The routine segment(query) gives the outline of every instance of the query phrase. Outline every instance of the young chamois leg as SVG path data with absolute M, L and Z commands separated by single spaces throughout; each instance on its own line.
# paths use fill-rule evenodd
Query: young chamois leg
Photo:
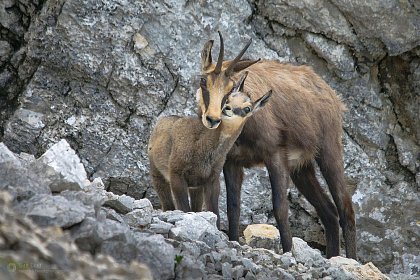
M 239 166 L 236 162 L 227 160 L 224 165 L 223 170 L 226 188 L 227 198 L 227 206 L 228 224 L 229 230 L 228 232 L 229 240 L 235 241 L 239 241 L 239 230 L 240 208 L 241 188 L 244 174 L 243 167 Z
M 272 194 L 273 210 L 280 234 L 283 252 L 287 252 L 291 251 L 292 247 L 292 238 L 289 225 L 288 218 L 288 209 L 289 209 L 287 197 L 287 190 L 289 183 L 289 175 L 287 163 L 287 158 L 286 160 L 280 151 L 276 153 L 271 155 L 265 162 L 266 167 L 268 171 L 272 189 Z
M 172 171 L 170 174 L 170 183 L 172 191 L 176 206 L 177 209 L 182 211 L 185 212 L 191 212 L 191 210 L 188 197 L 188 186 L 186 181 L 183 177 L 183 176 L 176 173 L 176 172 Z
M 203 193 L 204 188 L 203 187 L 200 187 L 196 188 L 190 188 L 189 191 L 190 198 L 191 210 L 194 212 L 200 212 L 202 211 L 203 201 Z
M 319 154 L 317 162 L 324 177 L 328 185 L 331 194 L 334 200 L 338 212 L 340 225 L 342 229 L 346 250 L 346 257 L 356 259 L 356 230 L 355 215 L 350 194 L 347 192 L 344 176 L 344 170 L 342 158 L 342 150 L 341 143 L 338 141 L 331 141 L 329 146 L 322 149 Z
M 310 162 L 298 168 L 291 173 L 292 180 L 295 185 L 302 194 L 314 207 L 325 228 L 326 241 L 327 247 L 326 245 L 327 250 L 326 254 L 328 258 L 339 255 L 339 228 L 337 211 L 335 206 L 321 187 L 315 175 L 314 165 Z
M 167 182 L 163 176 L 157 169 L 154 165 L 155 164 L 151 163 L 150 168 L 150 172 L 152 183 L 158 195 L 162 208 L 163 211 L 166 211 L 175 210 L 175 206 L 173 200 L 169 183 Z
M 213 180 L 209 182 L 208 183 L 205 187 L 205 203 L 208 211 L 210 211 L 216 214 L 217 218 L 217 228 L 220 229 L 220 219 L 218 203 L 219 203 L 220 190 L 220 186 L 219 177 L 218 177 Z

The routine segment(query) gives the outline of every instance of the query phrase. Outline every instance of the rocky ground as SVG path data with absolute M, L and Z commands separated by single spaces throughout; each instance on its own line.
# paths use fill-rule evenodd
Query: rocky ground
M 160 205 L 150 183 L 146 144 L 151 130 L 158 116 L 170 114 L 195 114 L 196 107 L 194 94 L 198 84 L 200 51 L 207 39 L 217 39 L 217 29 L 225 36 L 226 58 L 232 58 L 251 37 L 254 41 L 246 54 L 248 58 L 274 59 L 295 64 L 308 64 L 341 95 L 348 108 L 344 123 L 345 174 L 356 211 L 358 256 L 362 263 L 372 262 L 383 272 L 419 277 L 420 228 L 417 217 L 420 210 L 419 184 L 420 98 L 420 1 L 383 0 L 379 1 L 352 0 L 301 0 L 297 1 L 275 0 L 231 0 L 221 1 L 199 0 L 137 0 L 1 0 L 0 5 L 0 140 L 30 166 L 31 156 L 26 153 L 40 157 L 54 144 L 65 139 L 83 163 L 86 175 L 74 178 L 83 168 L 79 167 L 65 175 L 71 180 L 102 180 L 106 191 L 140 200 L 147 198 L 156 209 Z M 274 224 L 268 177 L 264 169 L 247 170 L 242 195 L 241 225 L 243 229 L 250 224 Z M 323 251 L 325 244 L 323 230 L 313 209 L 294 188 L 289 186 L 291 233 Z M 47 187 L 40 183 L 52 177 L 38 178 L 42 170 L 14 168 L 16 186 L 23 189 L 16 200 L 22 201 L 36 193 L 35 202 L 41 205 L 54 193 L 82 191 L 79 184 L 69 183 Z M 91 206 L 84 205 L 70 220 L 62 219 L 60 226 L 65 227 L 92 212 Z M 220 205 L 222 228 L 226 229 L 225 196 L 222 192 Z M 70 208 L 69 198 L 61 195 L 53 200 Z M 30 205 L 21 204 L 19 211 L 26 211 Z M 50 221 L 40 219 L 46 226 Z M 213 50 L 218 51 L 217 40 Z
M 216 228 L 216 217 L 212 212 L 190 213 L 154 210 L 149 199 L 136 200 L 126 195 L 116 195 L 105 190 L 100 178 L 90 182 L 78 157 L 66 141 L 62 140 L 53 146 L 37 159 L 27 154 L 14 154 L 4 144 L 0 142 L 0 168 L 1 172 L 0 191 L 0 270 L 2 279 L 248 279 L 390 279 L 371 263 L 361 264 L 353 260 L 340 257 L 325 259 L 318 250 L 310 248 L 302 239 L 294 238 L 292 253 L 280 254 L 268 249 L 260 248 L 258 242 L 250 243 L 253 247 L 228 241 L 227 236 Z

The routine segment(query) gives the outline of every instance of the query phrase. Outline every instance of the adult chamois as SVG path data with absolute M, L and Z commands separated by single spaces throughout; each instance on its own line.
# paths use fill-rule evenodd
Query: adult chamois
M 242 77 L 221 105 L 221 124 L 215 130 L 210 130 L 203 126 L 199 117 L 188 117 L 170 116 L 161 118 L 157 123 L 150 137 L 148 148 L 151 175 L 153 186 L 159 197 L 164 211 L 177 209 L 187 212 L 192 211 L 197 212 L 202 210 L 203 196 L 208 210 L 214 212 L 217 216 L 217 225 L 220 229 L 219 209 L 218 205 L 220 189 L 219 179 L 227 154 L 239 135 L 244 124 L 248 118 L 265 105 L 271 95 L 271 91 L 254 102 L 246 95 L 242 93 L 244 83 L 246 76 L 246 71 Z M 188 199 L 188 194 L 190 194 L 191 206 Z M 201 90 L 206 91 L 204 83 Z
M 339 256 L 339 226 L 341 226 L 345 242 L 347 257 L 356 259 L 356 231 L 355 216 L 350 195 L 346 189 L 343 164 L 343 154 L 341 141 L 342 133 L 342 116 L 345 106 L 332 88 L 308 66 L 296 66 L 275 61 L 240 60 L 252 41 L 245 46 L 235 59 L 224 61 L 224 48 L 223 39 L 219 31 L 220 49 L 216 65 L 212 61 L 211 51 L 214 40 L 209 41 L 204 45 L 201 55 L 201 70 L 208 91 L 203 91 L 203 85 L 196 91 L 200 99 L 198 111 L 204 125 L 210 129 L 216 129 L 220 123 L 222 113 L 221 104 L 244 69 L 249 73 L 244 90 L 254 101 L 271 88 L 273 92 L 270 102 L 265 110 L 251 117 L 244 126 L 242 132 L 228 154 L 223 169 L 227 194 L 227 210 L 229 225 L 229 239 L 238 240 L 240 208 L 240 195 L 243 178 L 243 169 L 262 164 L 268 170 L 272 191 L 273 210 L 281 236 L 281 241 L 284 252 L 291 251 L 292 241 L 288 220 L 288 211 L 287 190 L 290 178 L 302 194 L 315 208 L 325 228 L 327 250 L 326 257 Z M 318 164 L 335 203 L 334 205 L 320 186 L 315 176 L 314 161 Z

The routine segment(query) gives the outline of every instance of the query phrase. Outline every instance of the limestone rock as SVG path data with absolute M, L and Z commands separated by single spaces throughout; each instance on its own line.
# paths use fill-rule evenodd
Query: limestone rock
M 87 206 L 77 200 L 68 200 L 64 197 L 60 196 L 53 196 L 46 194 L 37 194 L 28 200 L 23 201 L 14 207 L 16 211 L 32 219 L 37 224 L 41 226 L 56 226 L 66 228 L 81 222 L 89 215 L 93 215 L 94 211 L 93 206 Z
M 35 170 L 47 178 L 50 182 L 49 186 L 52 192 L 60 192 L 64 190 L 80 190 L 84 189 L 86 178 L 87 180 L 87 175 L 83 165 L 75 152 L 65 140 L 61 140 L 49 149 L 39 158 L 32 165 Z
M 129 196 L 125 195 L 116 195 L 112 193 L 108 192 L 104 201 L 104 206 L 107 206 L 112 208 L 118 212 L 122 214 L 126 214 L 131 211 L 135 209 L 144 209 L 144 211 L 149 211 L 149 213 L 152 209 L 152 205 L 148 199 L 144 199 L 136 200 L 133 198 Z
M 152 207 L 150 203 L 150 208 L 148 208 L 136 209 L 126 214 L 124 217 L 125 222 L 129 225 L 133 227 L 145 226 L 150 224 L 152 220 Z
M 171 228 L 169 233 L 169 237 L 181 241 L 189 241 L 196 240 L 201 241 L 212 247 L 218 243 L 227 240 L 227 236 L 220 232 L 215 225 L 210 223 L 200 215 L 195 213 L 184 213 L 179 220 L 175 221 L 175 227 Z
M 362 265 L 358 263 L 354 260 L 348 259 L 341 257 L 334 257 L 329 260 L 332 266 L 329 270 L 333 270 L 337 268 L 343 272 L 350 273 L 352 279 L 360 279 L 385 280 L 389 280 L 390 278 L 379 271 L 379 269 L 370 262 L 366 264 Z
M 244 235 L 246 243 L 247 244 L 252 247 L 263 248 L 279 251 L 280 234 L 277 228 L 272 225 L 264 224 L 254 224 L 246 227 L 244 231 Z
M 301 239 L 293 236 L 292 241 L 292 253 L 297 262 L 299 263 L 299 262 L 309 266 L 320 265 L 319 262 L 325 262 L 319 250 L 313 249 L 304 241 Z

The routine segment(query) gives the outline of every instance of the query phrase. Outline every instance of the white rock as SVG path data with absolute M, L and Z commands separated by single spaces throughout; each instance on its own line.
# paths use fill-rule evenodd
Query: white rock
M 86 178 L 87 180 L 87 175 L 83 165 L 73 149 L 69 145 L 64 139 L 53 145 L 50 149 L 49 149 L 38 159 L 32 164 L 37 171 L 42 173 L 51 181 L 49 186 L 52 192 L 60 192 L 64 190 L 80 190 L 84 189 Z
M 311 248 L 306 242 L 299 238 L 293 236 L 292 241 L 292 253 L 298 263 L 302 263 L 308 266 L 312 266 L 313 264 L 319 260 L 322 260 L 323 258 L 319 250 Z

